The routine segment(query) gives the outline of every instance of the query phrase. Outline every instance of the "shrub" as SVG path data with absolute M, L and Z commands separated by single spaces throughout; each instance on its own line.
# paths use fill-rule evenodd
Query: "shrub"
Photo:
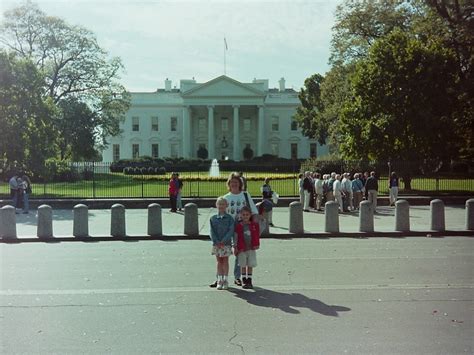
M 70 161 L 61 160 L 50 158 L 45 161 L 45 168 L 42 176 L 46 181 L 59 182 L 74 182 L 80 179 L 80 175 L 75 167 L 72 166 Z

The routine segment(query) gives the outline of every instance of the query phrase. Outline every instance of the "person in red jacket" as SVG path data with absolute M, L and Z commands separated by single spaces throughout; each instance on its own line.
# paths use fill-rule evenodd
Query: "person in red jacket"
M 173 172 L 170 180 L 169 183 L 169 193 L 171 208 L 170 212 L 177 212 L 177 197 L 179 189 L 178 186 L 177 174 Z
M 253 288 L 252 279 L 252 274 L 253 268 L 257 266 L 256 251 L 260 245 L 259 237 L 260 233 L 259 228 L 259 223 L 251 221 L 252 213 L 251 209 L 247 206 L 243 206 L 240 211 L 242 220 L 240 223 L 236 224 L 234 238 L 234 252 L 238 259 L 238 262 L 241 268 L 241 272 L 243 279 L 243 288 L 248 289 Z

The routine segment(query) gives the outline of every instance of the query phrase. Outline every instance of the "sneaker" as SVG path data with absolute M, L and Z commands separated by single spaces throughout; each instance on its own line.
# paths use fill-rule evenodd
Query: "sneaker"
M 228 283 L 228 281 L 224 281 L 222 285 L 222 290 L 227 290 L 229 286 Z
M 250 278 L 246 278 L 243 286 L 244 289 L 251 289 L 253 288 L 252 283 L 252 279 Z
M 221 281 L 219 281 L 217 285 L 217 290 L 222 290 L 223 288 L 223 282 Z
M 241 279 L 235 279 L 234 282 L 234 284 L 238 286 L 242 286 L 242 282 Z
M 248 280 L 245 276 L 242 280 L 242 286 L 244 289 L 246 284 L 247 286 Z
M 273 223 L 269 223 L 269 226 L 274 227 L 274 224 Z
M 216 281 L 212 283 L 208 286 L 212 288 L 216 288 L 218 284 L 218 282 Z

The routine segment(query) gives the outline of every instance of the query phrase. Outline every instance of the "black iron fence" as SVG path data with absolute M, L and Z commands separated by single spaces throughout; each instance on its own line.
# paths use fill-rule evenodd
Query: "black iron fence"
M 383 163 L 368 163 L 341 161 L 311 161 L 303 163 L 296 161 L 290 163 L 262 162 L 257 165 L 242 164 L 237 166 L 247 180 L 247 188 L 252 196 L 259 196 L 261 187 L 265 178 L 269 178 L 273 190 L 283 197 L 299 195 L 298 175 L 304 171 L 316 171 L 321 173 L 342 172 L 352 173 L 376 170 L 379 180 L 379 189 L 381 194 L 388 194 L 388 175 L 395 170 L 399 172 L 401 193 L 423 194 L 442 193 L 474 193 L 474 176 L 471 164 L 460 162 L 443 167 L 436 166 L 435 169 L 427 164 L 401 162 Z M 65 169 L 51 173 L 49 177 L 32 179 L 32 198 L 163 198 L 168 196 L 168 187 L 171 170 L 158 166 L 137 165 L 124 167 L 117 169 L 117 164 L 101 162 L 72 163 Z M 209 171 L 204 171 L 202 164 L 199 169 L 186 171 L 181 166 L 179 174 L 184 184 L 182 193 L 184 197 L 214 197 L 225 194 L 227 190 L 226 181 L 232 166 L 228 163 L 224 162 L 218 176 L 210 176 Z M 0 184 L 0 198 L 8 198 L 10 191 L 8 184 L 8 176 L 4 176 Z

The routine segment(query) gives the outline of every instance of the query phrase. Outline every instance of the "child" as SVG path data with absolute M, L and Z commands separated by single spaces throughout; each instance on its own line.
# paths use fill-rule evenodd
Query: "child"
M 234 244 L 234 250 L 241 268 L 241 273 L 243 277 L 243 288 L 248 289 L 253 289 L 252 278 L 252 269 L 257 266 L 256 254 L 256 250 L 259 249 L 259 223 L 251 221 L 252 211 L 248 206 L 243 206 L 241 210 L 241 215 L 242 221 L 236 225 L 235 229 Z
M 171 209 L 170 211 L 173 212 L 177 212 L 177 202 L 178 186 L 176 173 L 172 173 L 171 178 L 169 182 L 169 193 Z
M 227 280 L 229 268 L 228 258 L 232 253 L 232 238 L 233 240 L 235 222 L 231 215 L 225 212 L 228 206 L 227 200 L 222 197 L 219 197 L 216 202 L 216 206 L 218 211 L 218 214 L 211 217 L 210 222 L 210 237 L 213 243 L 212 254 L 216 256 L 217 264 L 217 290 L 224 290 L 228 289 L 228 280 Z

